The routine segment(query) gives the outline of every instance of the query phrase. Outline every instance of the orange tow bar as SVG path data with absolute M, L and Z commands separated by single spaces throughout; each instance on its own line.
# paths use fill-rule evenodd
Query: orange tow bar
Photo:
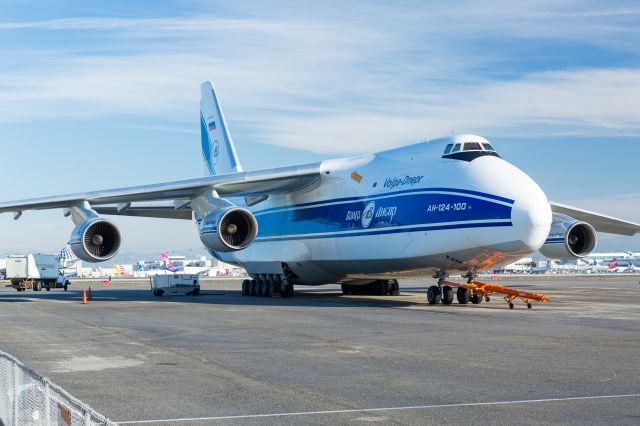
M 509 305 L 510 309 L 514 309 L 513 301 L 517 299 L 521 300 L 526 304 L 528 309 L 532 308 L 532 300 L 543 302 L 548 302 L 549 298 L 543 294 L 517 289 L 496 284 L 482 282 L 474 280 L 466 284 L 460 284 L 448 281 L 443 281 L 447 285 L 466 289 L 479 296 L 485 298 L 486 301 L 489 301 L 489 296 L 493 294 L 502 294 L 504 299 Z

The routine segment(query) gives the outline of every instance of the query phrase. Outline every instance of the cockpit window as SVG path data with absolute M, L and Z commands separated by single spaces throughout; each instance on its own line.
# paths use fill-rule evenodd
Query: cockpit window
M 445 154 L 445 155 L 450 153 L 453 147 L 453 144 L 448 144 L 446 147 L 444 154 Z
M 446 145 L 442 158 L 453 160 L 472 161 L 475 159 L 480 157 L 491 156 L 500 158 L 500 155 L 495 150 L 491 144 L 487 142 L 461 142 L 457 143 L 451 143 Z
M 482 147 L 480 143 L 474 142 L 468 142 L 464 144 L 464 151 L 469 151 L 482 150 Z

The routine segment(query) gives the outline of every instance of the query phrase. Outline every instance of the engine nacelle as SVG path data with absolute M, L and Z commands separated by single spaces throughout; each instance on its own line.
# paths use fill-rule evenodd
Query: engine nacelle
M 75 255 L 80 259 L 89 262 L 102 262 L 113 258 L 119 250 L 121 245 L 121 235 L 119 230 L 116 225 L 109 221 L 100 217 L 96 217 L 88 220 L 78 225 L 72 233 L 69 244 Z
M 558 214 L 554 214 L 550 234 L 542 248 L 539 251 L 545 256 L 552 259 L 565 260 L 579 259 L 588 255 L 595 249 L 597 242 L 597 234 L 594 228 L 588 223 L 579 221 L 569 216 Z
M 206 247 L 215 251 L 226 252 L 241 250 L 251 245 L 257 236 L 258 230 L 258 225 L 256 219 L 250 211 L 243 208 L 230 206 L 218 209 L 206 216 L 200 225 L 200 238 Z

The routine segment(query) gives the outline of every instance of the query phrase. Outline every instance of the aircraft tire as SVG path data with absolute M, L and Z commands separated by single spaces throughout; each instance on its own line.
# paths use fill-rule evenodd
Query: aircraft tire
M 294 289 L 293 284 L 287 284 L 284 288 L 284 290 L 282 294 L 285 297 L 293 297 L 294 293 Z
M 242 290 L 241 292 L 242 296 L 246 296 L 250 295 L 250 280 L 244 280 L 242 283 Z
M 438 304 L 440 301 L 442 296 L 438 287 L 439 286 L 430 286 L 427 292 L 427 300 L 429 304 L 434 305 Z
M 458 287 L 456 294 L 457 298 L 459 304 L 468 304 L 470 300 L 470 297 L 469 292 L 466 288 Z
M 352 291 L 351 290 L 351 286 L 348 284 L 343 284 L 342 283 L 341 288 L 343 295 L 350 295 Z
M 484 298 L 481 293 L 474 293 L 471 297 L 470 299 L 473 304 L 481 304 Z
M 399 285 L 398 281 L 394 279 L 395 280 L 390 280 L 389 293 L 387 293 L 391 296 L 399 296 L 400 291 L 399 290 Z
M 382 296 L 386 295 L 388 292 L 388 280 L 380 280 L 376 282 L 375 282 L 372 287 L 373 291 L 373 295 Z
M 274 286 L 272 281 L 270 280 L 268 280 L 264 282 L 264 291 L 263 296 L 266 297 L 271 298 L 273 295 L 273 288 Z
M 454 298 L 453 289 L 449 286 L 443 286 L 442 303 L 446 305 L 450 305 L 453 302 Z
M 256 296 L 257 292 L 257 282 L 256 280 L 252 280 L 250 281 L 249 290 L 250 290 L 249 293 L 250 296 Z

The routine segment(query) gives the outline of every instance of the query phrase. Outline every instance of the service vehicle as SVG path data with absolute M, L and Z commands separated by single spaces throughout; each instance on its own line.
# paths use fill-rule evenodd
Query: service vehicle
M 198 275 L 184 274 L 167 274 L 165 275 L 156 275 L 151 278 L 151 288 L 153 295 L 157 296 L 168 295 L 200 295 L 200 286 L 199 282 L 200 278 Z
M 53 288 L 62 288 L 67 292 L 70 281 L 60 272 L 61 268 L 61 264 L 55 255 L 36 254 L 27 254 L 25 255 L 9 255 L 7 258 L 6 275 L 6 279 L 11 281 L 11 286 L 18 291 L 24 291 L 31 288 L 35 291 L 41 291 L 43 288 L 49 291 Z

